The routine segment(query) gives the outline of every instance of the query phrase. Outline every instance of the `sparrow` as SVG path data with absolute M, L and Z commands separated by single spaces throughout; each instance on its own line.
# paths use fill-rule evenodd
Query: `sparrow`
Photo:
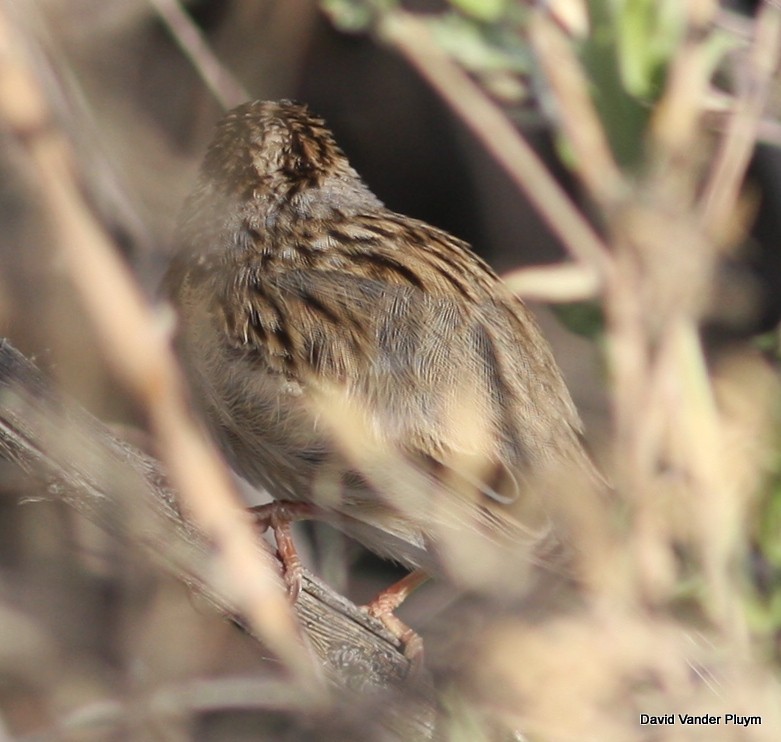
M 220 120 L 176 229 L 174 254 L 162 285 L 179 318 L 174 341 L 190 383 L 194 401 L 231 465 L 249 482 L 268 491 L 278 503 L 261 510 L 292 573 L 299 566 L 286 524 L 300 517 L 326 517 L 373 552 L 416 571 L 372 602 L 372 612 L 411 644 L 415 643 L 391 611 L 429 573 L 444 574 L 471 587 L 484 587 L 537 560 L 556 540 L 546 502 L 552 495 L 551 482 L 563 475 L 600 479 L 582 443 L 582 424 L 550 348 L 530 311 L 467 244 L 437 227 L 387 209 L 355 172 L 322 119 L 297 102 L 249 101 Z

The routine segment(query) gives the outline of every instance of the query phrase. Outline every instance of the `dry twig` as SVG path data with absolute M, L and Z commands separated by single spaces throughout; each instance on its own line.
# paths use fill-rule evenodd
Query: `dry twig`
M 168 28 L 176 42 L 200 76 L 205 85 L 224 110 L 230 109 L 249 99 L 249 94 L 243 86 L 215 55 L 205 40 L 200 30 L 182 8 L 178 0 L 149 0 Z
M 501 110 L 483 91 L 434 41 L 424 22 L 411 13 L 395 12 L 383 16 L 379 28 L 380 38 L 397 49 L 437 91 L 522 190 L 554 233 L 559 237 L 576 262 L 586 271 L 593 272 L 597 283 L 604 281 L 611 268 L 611 261 L 606 246 L 580 212 L 566 195 L 534 151 Z

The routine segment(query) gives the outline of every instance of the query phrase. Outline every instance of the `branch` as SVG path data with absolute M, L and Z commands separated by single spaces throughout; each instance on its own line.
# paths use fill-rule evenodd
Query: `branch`
M 520 132 L 515 129 L 504 113 L 434 41 L 425 23 L 413 14 L 397 11 L 383 17 L 378 30 L 381 40 L 395 48 L 433 87 L 491 154 L 532 203 L 551 230 L 559 237 L 576 262 L 582 265 L 584 270 L 593 271 L 597 281 L 603 281 L 612 269 L 612 261 L 606 245 L 564 192 Z
M 0 457 L 10 460 L 41 484 L 42 498 L 63 501 L 117 539 L 138 547 L 153 563 L 206 598 L 221 613 L 240 624 L 259 642 L 250 625 L 242 621 L 222 582 L 214 580 L 214 550 L 204 535 L 180 514 L 175 493 L 168 486 L 159 462 L 114 437 L 103 424 L 75 404 L 56 393 L 38 369 L 5 340 L 0 340 Z M 400 689 L 410 667 L 396 640 L 374 619 L 305 571 L 301 593 L 295 608 L 309 644 L 323 666 L 327 677 L 338 687 L 362 693 L 371 689 Z M 415 712 L 406 700 L 404 708 L 389 709 L 386 723 L 409 739 L 430 739 L 433 710 L 424 698 Z
M 178 0 L 150 0 L 150 4 L 154 7 L 184 54 L 189 60 L 206 86 L 224 110 L 233 108 L 251 97 L 244 87 L 220 61 L 209 46 L 201 31 L 182 7 Z
M 755 37 L 749 60 L 748 79 L 737 98 L 735 108 L 727 127 L 701 201 L 700 208 L 703 224 L 711 235 L 718 235 L 725 230 L 734 210 L 750 159 L 755 148 L 770 90 L 778 65 L 781 46 L 781 8 L 767 1 L 759 10 L 754 28 Z

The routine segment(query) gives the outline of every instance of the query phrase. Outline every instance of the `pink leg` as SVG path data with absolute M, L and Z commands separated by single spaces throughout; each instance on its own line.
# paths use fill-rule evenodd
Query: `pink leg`
M 278 554 L 284 568 L 284 577 L 287 584 L 291 602 L 295 603 L 299 596 L 302 580 L 302 565 L 293 540 L 291 530 L 291 524 L 297 521 L 321 517 L 322 511 L 310 504 L 288 501 L 275 501 L 264 505 L 249 508 L 250 512 L 254 515 L 259 528 L 262 533 L 271 528 L 274 534 Z
M 284 575 L 292 602 L 296 601 L 300 592 L 302 579 L 302 566 L 291 533 L 291 524 L 297 521 L 311 519 L 329 520 L 324 511 L 308 503 L 281 500 L 248 509 L 253 514 L 262 533 L 270 528 L 274 533 L 278 553 L 284 568 Z M 421 570 L 415 570 L 378 594 L 364 609 L 372 616 L 381 621 L 391 634 L 401 642 L 405 656 L 411 663 L 410 674 L 414 676 L 421 670 L 423 659 L 423 641 L 419 635 L 395 616 L 394 612 L 414 590 L 428 580 L 428 575 Z
M 399 640 L 403 648 L 404 654 L 411 662 L 410 675 L 416 675 L 422 667 L 424 651 L 422 638 L 412 629 L 395 616 L 394 612 L 412 592 L 430 578 L 423 570 L 415 570 L 378 594 L 365 608 L 368 613 L 382 622 L 391 634 Z

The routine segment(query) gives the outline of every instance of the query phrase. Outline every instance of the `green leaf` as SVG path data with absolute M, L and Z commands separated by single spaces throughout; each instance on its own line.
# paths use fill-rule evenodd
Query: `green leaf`
M 557 304 L 551 306 L 553 312 L 567 329 L 576 334 L 590 338 L 597 338 L 603 334 L 605 322 L 602 308 L 598 303 L 585 301 L 565 304 Z
M 528 47 L 518 35 L 510 29 L 487 28 L 454 13 L 449 13 L 430 17 L 427 22 L 432 34 L 442 48 L 467 69 L 476 73 L 497 71 L 523 73 L 528 71 L 530 64 Z
M 685 30 L 683 10 L 679 0 L 620 0 L 614 3 L 618 61 L 622 81 L 627 92 L 636 97 L 651 100 L 658 95 L 668 62 L 680 42 Z
M 359 33 L 367 31 L 374 21 L 378 13 L 385 12 L 393 9 L 397 4 L 397 0 L 320 0 L 320 7 L 337 29 L 349 33 Z
M 469 16 L 483 22 L 492 23 L 498 21 L 503 15 L 508 5 L 507 0 L 450 0 L 451 5 L 456 9 Z

